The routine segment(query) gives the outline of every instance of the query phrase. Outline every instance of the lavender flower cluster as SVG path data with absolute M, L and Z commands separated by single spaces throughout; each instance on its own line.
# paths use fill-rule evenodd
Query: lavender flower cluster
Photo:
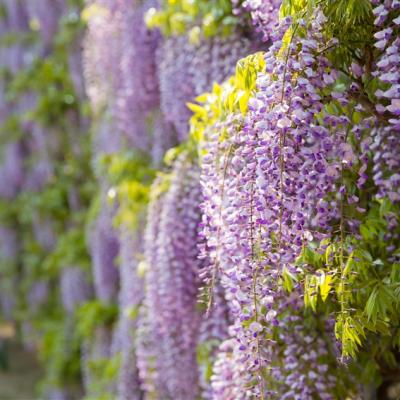
M 282 2 L 281 0 L 245 0 L 240 6 L 251 14 L 252 22 L 255 28 L 255 31 L 261 35 L 263 41 L 273 40 L 273 36 L 272 34 L 277 24 L 279 12 Z M 237 4 L 236 0 L 232 2 Z
M 211 88 L 213 83 L 222 82 L 233 74 L 237 60 L 252 52 L 254 45 L 245 37 L 238 34 L 224 38 L 218 37 L 201 40 L 199 44 L 192 44 L 186 36 L 170 37 L 165 40 L 159 54 L 159 71 L 161 107 L 165 117 L 176 129 L 179 141 L 183 141 L 188 137 L 189 129 L 188 121 L 191 114 L 186 104 L 197 96 Z M 180 79 L 175 78 L 180 75 Z
M 398 189 L 400 181 L 400 176 L 398 172 L 400 167 L 399 148 L 399 142 L 396 135 L 400 130 L 400 75 L 398 67 L 400 60 L 400 40 L 397 33 L 400 22 L 400 2 L 390 1 L 383 2 L 373 1 L 375 7 L 373 12 L 375 19 L 374 23 L 378 30 L 374 35 L 376 41 L 374 45 L 380 53 L 372 74 L 385 84 L 386 90 L 378 89 L 375 94 L 379 100 L 376 109 L 381 115 L 388 114 L 389 125 L 379 127 L 375 132 L 371 148 L 374 152 L 374 180 L 379 189 L 379 197 L 388 196 L 391 201 L 398 202 L 400 198 L 400 193 Z
M 154 385 L 156 393 L 160 398 L 195 399 L 197 394 L 197 384 L 196 347 L 200 318 L 197 308 L 198 274 L 201 265 L 197 258 L 198 250 L 198 225 L 200 218 L 199 206 L 200 192 L 198 167 L 191 162 L 184 152 L 176 161 L 169 180 L 169 186 L 162 198 L 162 206 L 157 217 L 159 220 L 157 225 L 150 219 L 148 223 L 149 229 L 146 235 L 145 255 L 148 269 L 145 281 L 145 302 L 147 306 L 147 317 L 154 336 L 152 342 L 156 349 L 157 380 Z M 156 245 L 155 254 L 151 251 Z

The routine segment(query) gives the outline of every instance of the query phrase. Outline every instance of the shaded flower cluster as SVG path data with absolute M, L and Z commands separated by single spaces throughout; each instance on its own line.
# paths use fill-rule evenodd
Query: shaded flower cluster
M 282 1 L 280 0 L 245 0 L 240 7 L 242 7 L 251 14 L 252 22 L 255 27 L 256 32 L 260 33 L 263 41 L 273 40 L 273 32 L 277 25 L 279 11 Z
M 182 153 L 174 163 L 167 190 L 162 197 L 162 207 L 160 211 L 158 224 L 149 219 L 145 250 L 147 269 L 145 280 L 145 302 L 147 306 L 147 318 L 153 336 L 152 342 L 156 349 L 156 368 L 158 373 L 154 384 L 157 395 L 161 398 L 169 398 L 186 400 L 196 398 L 198 376 L 196 362 L 196 347 L 200 317 L 197 307 L 198 275 L 200 264 L 197 258 L 198 251 L 197 242 L 198 224 L 200 220 L 199 202 L 200 198 L 199 175 L 198 167 L 188 157 L 187 153 Z M 141 375 L 146 377 L 146 371 Z
M 251 52 L 252 48 L 249 39 L 239 35 L 234 35 L 226 38 L 217 37 L 201 40 L 199 44 L 193 44 L 184 36 L 166 38 L 160 53 L 159 75 L 161 96 L 161 108 L 167 121 L 172 123 L 178 134 L 178 139 L 182 141 L 188 137 L 189 127 L 188 123 L 191 113 L 185 104 L 212 87 L 213 83 L 222 82 L 233 73 L 237 61 Z M 180 79 L 175 78 L 180 75 Z

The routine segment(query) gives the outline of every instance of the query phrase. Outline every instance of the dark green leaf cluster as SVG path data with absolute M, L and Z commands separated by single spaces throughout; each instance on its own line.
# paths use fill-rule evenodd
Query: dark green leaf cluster
M 96 327 L 105 326 L 112 326 L 115 322 L 118 315 L 118 307 L 114 305 L 105 304 L 98 300 L 94 300 L 82 304 L 78 309 L 76 313 L 77 324 L 76 325 L 76 330 L 78 337 L 82 340 L 91 338 L 94 332 Z

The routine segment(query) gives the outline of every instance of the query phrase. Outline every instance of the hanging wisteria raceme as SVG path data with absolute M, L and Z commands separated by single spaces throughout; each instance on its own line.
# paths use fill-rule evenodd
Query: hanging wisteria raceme
M 114 303 L 117 299 L 119 284 L 119 272 L 117 268 L 116 260 L 119 250 L 119 243 L 117 233 L 113 227 L 113 216 L 114 214 L 113 207 L 107 203 L 108 200 L 105 194 L 103 194 L 98 214 L 93 222 L 90 231 L 90 251 L 92 259 L 92 265 L 95 293 L 97 298 L 107 304 Z
M 119 243 L 118 234 L 113 224 L 116 208 L 110 203 L 111 199 L 108 195 L 111 186 L 103 172 L 98 170 L 104 156 L 117 153 L 121 147 L 121 136 L 113 116 L 113 112 L 115 105 L 115 94 L 119 88 L 119 84 L 116 79 L 120 70 L 120 54 L 121 49 L 119 41 L 121 16 L 118 12 L 118 4 L 107 0 L 86 1 L 87 22 L 88 26 L 83 45 L 83 63 L 86 91 L 93 113 L 97 117 L 93 125 L 94 134 L 92 144 L 92 161 L 95 170 L 99 188 L 99 202 L 97 206 L 97 214 L 89 227 L 89 251 L 92 262 L 92 271 L 95 299 L 105 306 L 112 306 L 117 304 L 120 278 L 117 266 L 117 257 L 119 253 Z M 93 341 L 86 338 L 82 348 L 82 364 L 85 392 L 94 396 L 98 392 L 96 371 L 93 366 L 113 357 L 113 328 L 108 324 L 98 323 L 93 332 Z M 115 389 L 112 384 L 102 388 L 110 395 Z
M 299 295 L 299 289 L 289 295 L 281 296 L 278 313 L 285 316 L 277 322 L 278 333 L 277 338 L 278 345 L 274 347 L 271 373 L 272 383 L 277 390 L 273 398 L 286 399 L 296 398 L 301 399 L 310 399 L 318 398 L 328 400 L 335 398 L 335 391 L 339 391 L 338 378 L 339 365 L 336 361 L 335 355 L 331 348 L 331 338 L 328 334 L 331 330 L 323 320 L 315 319 L 314 323 L 309 322 L 305 323 L 302 312 L 303 302 L 303 297 Z M 323 335 L 318 334 L 318 330 L 323 331 Z
M 158 81 L 154 78 L 157 74 L 156 52 L 161 42 L 160 34 L 147 28 L 144 21 L 144 14 L 147 9 L 155 5 L 154 0 L 146 1 L 142 4 L 125 1 L 119 3 L 117 12 L 121 21 L 121 35 L 120 40 L 123 51 L 120 51 L 120 59 L 116 61 L 120 67 L 116 79 L 120 81 L 119 87 L 116 92 L 115 117 L 118 121 L 118 127 L 128 138 L 131 146 L 144 150 L 149 150 L 154 145 L 150 142 L 148 121 L 151 117 L 151 112 L 159 107 L 159 92 Z
M 396 202 L 400 201 L 400 193 L 398 189 L 400 182 L 400 174 L 398 173 L 400 166 L 400 159 L 399 154 L 400 146 L 396 132 L 389 127 L 382 127 L 374 130 L 372 143 L 369 143 L 368 149 L 374 151 L 373 179 L 379 190 L 378 194 L 379 198 L 383 198 L 388 197 L 392 202 Z
M 97 177 L 99 188 L 99 202 L 97 206 L 97 214 L 89 227 L 89 252 L 91 257 L 94 292 L 95 299 L 108 306 L 117 305 L 120 275 L 117 265 L 117 257 L 119 253 L 119 240 L 117 231 L 112 224 L 116 210 L 109 195 L 111 188 L 107 178 L 97 171 Z M 93 340 L 86 339 L 82 346 L 82 367 L 85 392 L 95 395 L 97 390 L 96 384 L 97 378 L 92 366 L 112 357 L 113 330 L 111 326 L 100 324 L 94 328 Z M 100 162 L 105 155 L 114 154 L 121 148 L 121 138 L 110 115 L 109 107 L 94 125 L 95 133 L 92 143 L 93 158 L 92 162 L 97 170 Z M 111 385 L 104 389 L 111 395 L 115 388 Z M 96 113 L 97 104 L 92 104 L 93 109 Z
M 117 266 L 117 258 L 119 251 L 119 244 L 117 232 L 113 226 L 113 219 L 115 212 L 115 208 L 109 202 L 105 183 L 103 181 L 103 189 L 100 196 L 98 213 L 94 220 L 89 227 L 89 252 L 91 256 L 92 264 L 92 273 L 95 298 L 103 304 L 108 306 L 116 304 L 119 290 L 119 272 Z M 94 394 L 97 389 L 95 385 L 96 380 L 92 365 L 103 360 L 108 359 L 112 356 L 112 326 L 100 323 L 94 328 L 93 337 L 90 341 L 87 337 L 82 348 L 82 363 L 85 391 Z
M 320 11 L 312 21 L 312 26 L 306 26 L 303 20 L 296 21 L 307 29 L 307 38 L 294 37 L 283 50 L 286 57 L 278 57 L 282 45 L 281 38 L 291 20 L 283 20 L 281 29 L 272 36 L 274 43 L 265 56 L 267 72 L 260 75 L 257 81 L 258 92 L 249 102 L 249 112 L 242 129 L 240 121 L 232 117 L 224 123 L 229 137 L 225 140 L 216 132 L 221 132 L 221 125 L 212 130 L 205 146 L 207 153 L 203 160 L 203 192 L 205 199 L 203 206 L 205 230 L 214 271 L 210 275 L 221 274 L 235 320 L 232 330 L 237 340 L 233 353 L 240 349 L 247 376 L 247 386 L 253 386 L 247 396 L 266 399 L 273 394 L 263 382 L 262 372 L 272 360 L 274 344 L 271 339 L 279 318 L 280 303 L 285 296 L 280 280 L 285 272 L 296 275 L 297 271 L 295 261 L 308 241 L 323 239 L 330 230 L 330 223 L 340 219 L 340 196 L 335 195 L 342 171 L 354 165 L 354 155 L 350 145 L 346 143 L 346 126 L 349 122 L 349 117 L 329 114 L 322 103 L 321 90 L 333 83 L 338 75 L 325 57 L 321 30 L 326 19 Z M 316 119 L 322 111 L 324 126 Z
M 213 83 L 220 83 L 225 81 L 228 77 L 232 75 L 235 69 L 237 61 L 242 58 L 255 51 L 255 46 L 251 43 L 251 39 L 245 37 L 242 33 L 233 34 L 228 37 L 222 37 L 216 36 L 207 40 L 203 40 L 198 46 L 195 46 L 195 55 L 189 66 L 189 73 L 194 86 L 194 96 L 211 90 Z
M 251 396 L 247 388 L 246 372 L 245 367 L 242 361 L 242 355 L 240 351 L 238 351 L 235 339 L 231 338 L 226 340 L 220 345 L 216 360 L 213 366 L 213 373 L 211 380 L 212 399 L 230 399 L 245 400 Z
M 374 67 L 373 75 L 386 84 L 387 88 L 385 91 L 379 90 L 375 93 L 378 98 L 383 100 L 384 103 L 389 103 L 389 105 L 377 104 L 377 111 L 380 113 L 390 113 L 391 117 L 389 120 L 391 127 L 394 131 L 400 131 L 400 75 L 398 70 L 398 66 L 400 61 L 400 40 L 398 34 L 400 23 L 400 17 L 399 12 L 400 8 L 400 4 L 397 0 L 385 1 L 373 0 L 372 3 L 376 7 L 372 10 L 375 17 L 374 23 L 378 30 L 374 35 L 376 41 L 374 45 L 380 52 L 379 56 Z
M 387 124 L 381 121 L 381 126 L 373 131 L 373 143 L 366 142 L 374 152 L 373 180 L 379 188 L 378 197 L 383 198 L 387 196 L 393 202 L 400 202 L 400 194 L 399 190 L 400 178 L 398 171 L 400 170 L 399 143 L 397 135 L 400 130 L 400 74 L 398 70 L 400 59 L 400 40 L 398 34 L 400 23 L 400 3 L 396 1 L 381 2 L 373 0 L 375 7 L 373 11 L 375 18 L 374 24 L 379 30 L 374 35 L 376 41 L 374 45 L 380 53 L 372 74 L 386 85 L 386 90 L 379 89 L 375 93 L 379 101 L 375 109 L 387 120 Z
M 148 30 L 143 20 L 145 10 L 154 5 L 154 1 L 147 1 L 142 4 L 134 3 L 125 0 L 120 2 L 100 1 L 88 2 L 88 29 L 84 43 L 84 63 L 86 90 L 94 111 L 98 112 L 105 107 L 108 111 L 101 117 L 95 138 L 95 153 L 102 152 L 110 153 L 118 150 L 124 140 L 132 147 L 151 153 L 163 152 L 176 143 L 175 134 L 163 121 L 158 111 L 159 105 L 159 93 L 158 80 L 153 77 L 157 75 L 156 52 L 160 42 L 159 33 Z M 113 43 L 110 48 L 110 39 Z
M 6 221 L 0 228 L 1 265 L 1 303 L 2 311 L 7 319 L 16 319 L 15 313 L 18 299 L 17 292 L 17 280 L 14 272 L 19 259 L 19 251 L 21 247 L 20 237 L 15 220 L 11 219 Z M 2 159 L 0 167 L 0 197 L 2 201 L 13 201 L 23 187 L 24 175 L 24 151 L 22 142 L 19 137 L 15 138 L 15 133 L 8 129 L 6 133 L 9 139 L 2 149 Z M 1 1 L 0 5 L 3 9 L 4 13 L 1 19 L 0 26 L 1 34 L 11 33 L 16 36 L 22 35 L 28 31 L 28 19 L 26 6 L 20 2 L 10 1 Z M 20 42 L 16 41 L 6 46 L 2 46 L 0 50 L 1 69 L 11 77 L 19 73 L 26 64 L 26 47 Z M 6 92 L 8 83 L 6 79 L 0 79 L 0 120 L 3 124 L 14 112 L 27 111 L 22 101 L 11 101 L 7 99 Z
M 20 244 L 17 231 L 14 227 L 8 226 L 0 226 L 0 261 L 2 268 L 0 276 L 1 280 L 1 284 L 0 307 L 2 314 L 7 320 L 11 320 L 15 318 L 15 312 L 17 303 L 16 286 L 17 283 L 16 278 L 13 273 L 13 268 L 18 258 L 18 254 L 20 250 Z
M 9 30 L 14 31 L 27 31 L 28 19 L 27 7 L 20 1 L 6 0 L 2 0 L 2 5 L 4 5 L 6 13 L 6 19 Z
M 139 275 L 138 266 L 139 262 L 139 258 L 142 252 L 140 240 L 140 232 L 135 232 L 131 227 L 123 225 L 120 229 L 120 252 L 119 256 L 120 260 L 120 280 L 119 303 L 119 318 L 115 326 L 112 348 L 112 354 L 120 354 L 120 364 L 116 387 L 116 392 L 119 399 L 124 400 L 140 400 L 142 396 L 138 374 L 135 350 L 135 331 L 137 328 L 137 317 L 139 309 L 143 296 L 143 280 Z
M 236 336 L 230 357 L 240 357 L 243 364 L 239 374 L 244 385 L 237 384 L 241 387 L 240 392 L 253 379 L 251 371 L 260 364 L 259 356 L 256 352 L 258 345 L 257 331 L 254 339 L 252 332 L 242 328 L 242 321 L 254 319 L 254 300 L 251 295 L 260 297 L 260 293 L 253 294 L 254 289 L 261 290 L 253 284 L 254 277 L 249 262 L 248 252 L 251 247 L 251 235 L 252 231 L 250 195 L 251 185 L 242 178 L 240 184 L 235 178 L 235 171 L 240 172 L 246 169 L 246 162 L 254 166 L 254 160 L 245 159 L 241 164 L 232 168 L 231 164 L 240 159 L 230 154 L 233 145 L 240 149 L 243 143 L 235 129 L 235 124 L 231 130 L 228 121 L 225 126 L 230 135 L 228 141 L 221 141 L 219 137 L 219 129 L 208 137 L 206 147 L 208 152 L 203 159 L 202 180 L 204 198 L 203 211 L 204 234 L 207 239 L 212 270 L 210 274 L 211 280 L 210 285 L 215 285 L 216 280 L 220 279 L 227 293 L 227 298 L 235 323 L 230 332 Z M 251 327 L 262 330 L 261 325 L 256 319 Z M 262 395 L 260 391 L 253 394 L 249 391 L 249 397 Z M 222 366 L 217 371 L 227 374 Z M 238 196 L 242 187 L 245 196 Z M 242 306 L 246 311 L 248 315 L 242 315 Z M 217 381 L 222 378 L 212 378 Z
M 195 96 L 194 88 L 194 83 L 190 78 L 189 69 L 191 61 L 195 55 L 195 48 L 189 44 L 186 37 L 180 36 L 166 38 L 158 53 L 159 65 L 160 98 L 161 108 L 167 122 L 171 123 L 177 131 L 179 140 L 182 141 L 187 137 L 188 131 L 188 120 L 190 117 L 190 110 L 186 107 L 186 103 Z M 181 78 L 176 79 L 177 75 Z
M 111 8 L 107 8 L 107 2 L 99 2 L 99 8 L 94 8 L 94 16 L 89 21 L 89 28 L 85 40 L 84 57 L 85 67 L 90 69 L 89 76 L 85 76 L 87 95 L 91 101 L 91 105 L 94 112 L 100 111 L 99 107 L 106 107 L 102 115 L 93 126 L 95 132 L 92 143 L 93 162 L 99 185 L 99 202 L 96 215 L 89 227 L 89 250 L 92 261 L 92 272 L 95 297 L 105 304 L 115 304 L 117 300 L 119 287 L 119 273 L 116 260 L 119 250 L 119 243 L 117 231 L 113 226 L 113 220 L 116 209 L 109 196 L 110 186 L 108 180 L 98 168 L 104 155 L 116 153 L 121 147 L 121 137 L 111 117 L 111 106 L 105 103 L 108 94 L 112 94 L 113 86 L 102 81 L 112 70 L 112 59 L 106 59 L 104 65 L 93 71 L 91 66 L 99 61 L 98 57 L 102 57 L 101 51 L 106 51 L 101 40 L 105 39 L 101 32 L 104 28 L 104 35 L 117 33 L 108 25 L 113 15 Z M 111 331 L 106 334 L 100 333 L 96 336 L 100 338 L 106 337 L 105 341 L 110 342 Z M 102 345 L 96 344 L 93 348 L 100 348 L 107 347 L 110 343 Z M 102 354 L 103 350 L 98 353 Z
M 84 44 L 84 61 L 86 88 L 93 110 L 97 112 L 104 106 L 107 110 L 98 122 L 94 143 L 95 153 L 100 152 L 113 153 L 124 143 L 153 155 L 155 164 L 159 163 L 167 149 L 177 144 L 176 134 L 169 123 L 164 121 L 164 117 L 159 111 L 159 84 L 156 78 L 158 69 L 156 55 L 161 42 L 160 33 L 148 30 L 143 20 L 145 11 L 156 4 L 151 0 L 141 4 L 124 0 L 116 3 L 104 1 L 94 2 L 87 8 L 89 16 L 89 27 Z M 107 43 L 113 39 L 112 51 Z
M 115 5 L 109 0 L 86 0 L 87 5 L 86 12 L 88 14 L 87 21 L 88 26 L 83 44 L 83 65 L 85 81 L 86 93 L 91 103 L 92 109 L 97 113 L 105 107 L 112 109 L 113 105 L 112 101 L 115 90 L 115 78 L 119 69 L 118 63 L 120 48 L 118 41 L 119 33 L 119 20 L 115 11 Z
M 151 328 L 152 342 L 155 347 L 157 375 L 154 384 L 158 398 L 190 400 L 196 398 L 198 391 L 198 375 L 196 363 L 196 347 L 200 318 L 197 308 L 198 275 L 201 263 L 197 260 L 198 248 L 197 236 L 200 217 L 199 203 L 200 199 L 199 174 L 198 168 L 185 151 L 175 161 L 169 182 L 162 183 L 169 186 L 163 196 L 159 224 L 152 220 L 153 215 L 149 215 L 145 252 L 147 265 L 145 302 L 147 307 L 147 320 Z M 141 354 L 141 360 L 145 359 L 147 355 Z M 146 378 L 146 371 L 140 373 Z M 153 190 L 159 190 L 156 185 Z
M 121 70 L 123 74 L 124 84 L 124 88 L 127 104 L 132 101 L 134 96 L 141 109 L 145 112 L 158 106 L 159 102 L 159 95 L 158 82 L 154 78 L 157 70 L 156 59 L 156 51 L 159 45 L 161 38 L 158 32 L 149 30 L 144 23 L 144 12 L 158 3 L 154 0 L 148 0 L 134 4 L 125 0 L 123 6 L 120 10 L 123 22 L 121 43 L 124 50 L 121 59 Z M 137 89 L 139 93 L 133 93 L 133 88 Z
M 21 142 L 13 140 L 13 132 L 6 132 L 11 140 L 3 149 L 3 158 L 0 170 L 1 176 L 0 194 L 3 199 L 14 200 L 19 190 L 23 188 L 24 172 L 24 156 Z M 2 254 L 2 283 L 3 289 L 2 302 L 7 306 L 18 304 L 13 301 L 13 297 L 6 293 L 16 289 L 15 282 L 13 282 L 12 273 L 18 260 L 18 254 L 12 255 L 13 251 L 13 245 L 18 246 L 15 230 L 3 225 L 1 242 L 2 248 L 5 250 Z M 9 32 L 17 37 L 22 37 L 28 30 L 28 15 L 26 7 L 22 2 L 10 1 L 2 1 L 1 6 L 5 13 L 2 19 L 5 29 L 2 33 Z M 26 47 L 20 41 L 16 41 L 7 46 L 2 46 L 1 51 L 1 65 L 3 70 L 8 73 L 10 77 L 14 76 L 19 73 L 26 64 Z M 20 100 L 11 102 L 5 95 L 8 83 L 6 79 L 1 79 L 1 92 L 5 94 L 0 96 L 0 114 L 2 122 L 6 121 L 7 117 L 11 117 L 13 112 L 17 112 L 26 111 L 25 102 Z M 35 349 L 35 344 L 34 335 L 24 336 L 26 348 Z M 32 330 L 32 324 L 26 320 L 21 328 L 28 330 Z M 8 223 L 15 224 L 15 221 L 8 221 Z M 7 257 L 12 256 L 12 260 Z M 29 307 L 29 301 L 27 301 Z
M 20 245 L 17 230 L 13 225 L 13 221 L 8 221 L 8 223 L 0 226 L 0 235 L 1 283 L 0 307 L 5 318 L 11 320 L 15 318 L 14 313 L 17 305 L 16 286 L 16 278 L 13 274 L 13 268 L 17 260 Z M 22 185 L 23 177 L 23 151 L 21 141 L 12 141 L 2 148 L 2 159 L 0 167 L 0 196 L 1 200 L 11 200 L 15 198 Z M 14 32 L 20 32 L 27 29 L 27 24 L 26 11 L 21 4 L 1 1 L 0 6 L 4 7 L 6 17 L 0 19 L 0 35 L 5 35 L 7 31 Z M 23 62 L 21 47 L 18 43 L 6 48 L 0 47 L 0 63 L 2 70 L 12 73 L 17 73 Z M 5 121 L 13 106 L 6 100 L 6 87 L 7 83 L 4 79 L 0 79 L 0 121 Z
M 32 286 L 29 290 L 27 297 L 27 301 L 31 312 L 37 312 L 42 305 L 44 305 L 49 295 L 49 291 L 48 282 L 41 280 L 37 280 Z
M 240 4 L 237 0 L 231 0 L 236 14 L 241 15 L 245 11 L 250 12 L 251 18 L 256 32 L 260 34 L 263 41 L 267 42 L 272 39 L 273 33 L 277 25 L 279 12 L 283 0 L 246 0 Z
M 2 161 L 2 165 L 0 165 L 0 178 L 1 182 L 0 187 L 0 197 L 10 199 L 14 198 L 22 186 L 24 170 L 23 165 L 23 159 L 24 155 L 21 141 L 8 144 L 8 145 L 4 152 L 4 156 Z
M 92 290 L 88 280 L 89 277 L 87 272 L 80 267 L 67 267 L 62 271 L 60 283 L 60 294 L 63 306 L 68 313 L 73 314 L 78 306 L 91 298 Z
M 30 0 L 27 5 L 29 12 L 30 18 L 37 21 L 42 41 L 43 49 L 48 52 L 50 47 L 54 37 L 58 30 L 59 19 L 65 10 L 66 5 L 64 0 Z
M 44 186 L 46 186 L 54 176 L 54 163 L 52 159 L 52 156 L 57 150 L 59 143 L 58 138 L 54 135 L 53 139 L 48 140 L 46 139 L 49 133 L 47 129 L 40 126 L 34 123 L 28 125 L 27 127 L 29 130 L 29 138 L 27 141 L 27 146 L 29 150 L 29 156 L 32 162 L 32 167 L 26 173 L 24 184 L 24 189 L 36 192 L 42 190 Z M 31 107 L 35 107 L 36 100 L 30 97 L 29 102 Z
M 71 44 L 71 48 L 68 54 L 68 66 L 71 79 L 75 89 L 75 93 L 80 101 L 86 100 L 84 73 L 83 56 L 82 45 L 84 38 L 83 32 L 79 32 L 73 44 Z M 68 22 L 75 23 L 79 20 L 79 8 L 77 7 L 69 10 L 67 17 Z
M 152 163 L 155 167 L 159 167 L 163 164 L 163 160 L 166 152 L 166 150 L 170 149 L 177 145 L 178 141 L 176 135 L 175 129 L 171 123 L 167 122 L 164 116 L 160 110 L 153 112 L 151 118 L 152 120 L 150 132 L 151 132 L 151 157 Z
M 211 90 L 213 83 L 222 82 L 233 73 L 238 60 L 250 53 L 253 49 L 249 39 L 238 34 L 230 37 L 218 37 L 201 40 L 199 44 L 191 44 L 187 38 L 183 36 L 166 38 L 159 53 L 159 73 L 161 97 L 161 108 L 167 121 L 172 123 L 176 130 L 180 141 L 186 139 L 188 135 L 188 123 L 191 113 L 186 104 L 198 95 L 206 91 Z M 180 75 L 180 79 L 175 78 Z
M 146 262 L 145 283 L 144 287 L 145 293 L 142 305 L 139 312 L 136 345 L 137 364 L 139 371 L 139 375 L 141 382 L 141 386 L 146 398 L 152 399 L 156 396 L 167 398 L 168 394 L 164 383 L 160 375 L 161 367 L 158 358 L 158 349 L 156 345 L 161 339 L 160 335 L 161 327 L 158 326 L 158 321 L 154 319 L 151 311 L 159 308 L 162 300 L 158 295 L 158 290 L 157 283 L 161 266 L 157 264 L 157 253 L 158 249 L 156 237 L 157 239 L 160 229 L 160 215 L 164 205 L 165 190 L 157 190 L 163 182 L 162 177 L 157 177 L 152 186 L 148 210 L 145 233 L 144 234 L 144 253 Z
M 117 13 L 118 7 L 110 1 L 104 0 L 88 0 L 86 11 L 88 15 L 88 26 L 83 44 L 83 68 L 86 93 L 90 101 L 92 110 L 98 117 L 92 125 L 95 132 L 92 145 L 94 163 L 98 162 L 102 155 L 118 152 L 121 147 L 121 134 L 113 117 L 113 113 L 117 103 L 116 94 L 122 83 L 117 83 L 120 71 L 121 53 L 121 45 L 118 41 L 120 33 L 121 13 Z
M 225 298 L 224 290 L 219 283 L 213 289 L 213 305 L 210 311 L 203 315 L 199 330 L 199 334 L 197 348 L 197 359 L 199 370 L 199 382 L 201 390 L 201 399 L 212 399 L 213 395 L 210 381 L 217 355 L 219 347 L 224 340 L 228 338 L 228 328 L 231 322 L 229 311 Z

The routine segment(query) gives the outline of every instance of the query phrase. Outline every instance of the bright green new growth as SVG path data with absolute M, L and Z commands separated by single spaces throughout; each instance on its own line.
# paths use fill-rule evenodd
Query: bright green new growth
M 239 20 L 232 13 L 232 5 L 230 0 L 164 0 L 161 9 L 150 8 L 145 17 L 145 21 L 149 28 L 159 27 L 165 36 L 174 35 L 182 35 L 187 34 L 191 42 L 195 44 L 199 42 L 201 35 L 207 38 L 220 33 L 224 35 L 229 35 L 233 30 Z

